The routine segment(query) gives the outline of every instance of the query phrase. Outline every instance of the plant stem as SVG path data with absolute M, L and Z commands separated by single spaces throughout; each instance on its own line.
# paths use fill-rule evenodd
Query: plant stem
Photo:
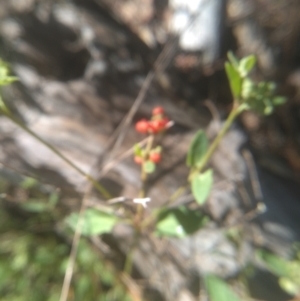
M 141 233 L 141 228 L 138 226 L 140 225 L 135 225 L 134 228 L 134 235 L 132 244 L 129 251 L 126 256 L 126 259 L 124 268 L 124 272 L 128 274 L 129 275 L 131 275 L 132 271 L 133 264 L 133 260 L 134 252 L 137 246 Z M 140 206 L 142 207 L 141 204 Z
M 133 254 L 138 241 L 139 240 L 142 223 L 144 212 L 144 208 L 141 204 L 137 204 L 137 212 L 134 220 L 135 228 L 134 240 L 132 245 L 126 257 L 125 265 L 124 268 L 124 272 L 125 272 L 130 275 L 132 271 L 133 259 Z M 141 198 L 145 198 L 146 195 L 145 190 L 145 186 L 147 179 L 148 174 L 147 173 L 144 169 L 142 164 L 141 169 L 141 176 L 142 186 L 138 196 Z M 143 156 L 143 160 L 144 160 L 148 157 L 153 145 L 154 139 L 154 135 L 150 135 L 147 141 L 144 154 Z
M 128 274 L 129 275 L 131 275 L 133 263 L 133 259 L 134 247 L 132 246 L 126 256 L 126 258 L 124 268 L 124 272 Z
M 189 173 L 188 181 L 191 181 L 192 177 L 196 174 L 200 173 L 205 167 L 218 146 L 220 142 L 238 115 L 247 108 L 247 104 L 240 104 L 236 101 L 235 100 L 233 107 L 222 128 L 218 134 L 215 138 L 205 154 L 201 162 L 201 165 L 196 169 L 191 170 L 190 175 Z M 172 194 L 167 203 L 168 205 L 170 204 L 175 200 L 182 195 L 186 188 L 188 186 L 186 185 L 182 186 L 181 186 Z
M 166 204 L 167 205 L 169 205 L 179 197 L 187 190 L 188 186 L 187 184 L 183 186 L 180 186 L 171 196 Z
M 142 187 L 140 191 L 139 196 L 140 198 L 144 198 L 145 196 L 145 186 L 147 179 L 147 174 L 142 165 L 141 168 L 141 175 Z M 151 151 L 154 139 L 154 135 L 150 135 L 145 148 L 145 152 L 143 158 L 144 161 L 149 155 L 150 151 Z
M 58 150 L 53 146 L 38 135 L 11 114 L 10 112 L 2 111 L 4 115 L 21 128 L 49 149 L 59 157 L 71 167 L 93 184 L 94 187 L 107 199 L 111 198 L 111 196 L 109 192 L 95 179 L 92 176 L 85 172 L 76 165 L 65 156 Z
M 221 141 L 231 126 L 233 122 L 236 118 L 245 108 L 245 106 L 241 105 L 240 105 L 236 102 L 234 102 L 234 105 L 231 111 L 222 128 L 211 144 L 207 151 L 202 159 L 200 166 L 190 172 L 189 178 L 189 182 L 191 180 L 194 175 L 200 173 L 205 167 L 208 163 L 213 154 Z

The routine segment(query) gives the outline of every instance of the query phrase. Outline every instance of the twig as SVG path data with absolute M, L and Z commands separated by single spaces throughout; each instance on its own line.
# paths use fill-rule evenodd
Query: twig
M 89 174 L 85 172 L 75 164 L 59 151 L 52 145 L 46 141 L 33 131 L 20 121 L 11 114 L 8 112 L 4 112 L 6 117 L 8 118 L 22 129 L 41 143 L 49 149 L 71 167 L 84 177 L 107 199 L 111 198 L 111 196 L 109 192 L 98 182 Z
M 143 165 L 141 167 L 141 176 L 142 186 L 139 195 L 140 198 L 144 198 L 145 196 L 145 188 L 148 174 L 146 172 Z M 145 151 L 145 155 L 144 156 L 148 156 L 150 151 L 152 148 L 153 143 L 154 139 L 154 135 L 150 135 L 146 145 Z M 145 161 L 145 157 L 143 158 Z
M 137 96 L 132 106 L 129 111 L 115 131 L 110 139 L 107 144 L 106 149 L 107 151 L 109 148 L 109 155 L 106 159 L 107 161 L 111 160 L 116 152 L 120 147 L 125 137 L 128 130 L 130 124 L 133 118 L 144 99 L 147 92 L 153 80 L 156 75 L 164 70 L 169 62 L 168 57 L 170 58 L 171 56 L 170 54 L 174 46 L 174 42 L 170 42 L 172 43 L 167 44 L 156 60 L 154 64 L 154 70 L 149 71 Z
M 114 268 L 109 262 L 106 262 L 102 255 L 101 258 L 104 262 L 105 267 L 111 271 L 114 275 L 114 276 L 120 283 L 123 286 L 127 289 L 133 301 L 142 301 L 142 294 L 141 290 L 132 278 L 127 274 L 122 272 L 120 273 L 116 271 L 115 273 Z M 93 237 L 92 236 L 91 241 L 98 250 L 100 250 L 101 254 L 107 254 L 107 256 L 110 252 L 110 250 L 105 244 L 104 246 L 99 237 Z
M 218 122 L 221 123 L 221 119 L 220 114 L 217 109 L 214 103 L 210 100 L 206 100 L 204 103 L 204 106 L 206 106 L 210 112 L 212 116 L 213 120 Z
M 66 301 L 67 299 L 68 294 L 72 277 L 76 258 L 79 242 L 80 242 L 82 226 L 84 221 L 84 215 L 90 190 L 89 188 L 88 190 L 84 196 L 82 202 L 80 209 L 77 223 L 75 232 L 73 238 L 71 249 L 71 251 L 68 262 L 64 278 L 63 284 L 59 301 Z
M 119 163 L 123 160 L 128 157 L 134 153 L 134 146 L 132 147 L 117 157 L 113 160 L 109 162 L 105 165 L 104 166 L 99 174 L 99 178 L 103 177 L 106 174 Z M 138 143 L 140 147 L 144 146 L 147 142 L 149 139 L 149 137 L 147 137 L 140 142 Z
M 131 121 L 138 108 L 142 102 L 151 83 L 155 75 L 155 71 L 150 71 L 147 76 L 137 97 L 133 105 L 130 110 L 121 123 L 107 144 L 106 149 L 110 149 L 113 144 L 112 150 L 110 152 L 110 159 L 114 154 L 114 153 L 119 147 L 123 140 L 125 136 Z M 81 235 L 81 228 L 82 226 L 84 213 L 87 205 L 87 200 L 92 186 L 89 186 L 85 195 L 82 202 L 80 210 L 77 224 L 72 243 L 71 251 L 65 275 L 60 298 L 60 301 L 66 301 L 69 290 L 72 277 L 79 243 Z M 161 72 L 164 66 L 162 60 L 165 59 L 166 53 L 170 50 L 166 47 L 159 56 L 156 62 L 157 67 L 156 72 L 160 71 Z M 47 146 L 47 145 L 51 146 L 51 150 L 53 147 L 34 133 L 32 132 L 37 139 Z M 73 168 L 78 169 L 71 161 Z M 59 153 L 61 158 L 65 157 Z M 56 149 L 52 150 L 57 153 Z M 126 279 L 123 277 L 124 283 Z M 27 128 L 23 129 L 27 131 Z M 138 297 L 137 300 L 141 300 Z M 98 164 L 96 162 L 95 166 Z M 83 171 L 84 175 L 86 175 Z
M 134 301 L 142 301 L 142 293 L 138 287 L 129 276 L 128 274 L 123 273 L 120 275 L 120 279 L 122 282 L 127 288 L 128 289 L 131 296 Z
M 257 170 L 252 156 L 249 150 L 244 150 L 243 149 L 242 154 L 244 157 L 248 166 L 249 174 L 251 183 L 253 190 L 254 195 L 257 201 L 262 201 L 263 199 L 263 195 L 261 189 L 260 183 L 258 177 Z

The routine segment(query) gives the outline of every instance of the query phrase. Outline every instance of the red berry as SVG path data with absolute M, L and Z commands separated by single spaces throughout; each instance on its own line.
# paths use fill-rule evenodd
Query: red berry
M 149 122 L 145 119 L 141 119 L 143 120 L 138 121 L 135 126 L 135 128 L 137 132 L 145 134 L 148 133 L 149 127 Z
M 143 162 L 143 158 L 139 156 L 135 156 L 134 159 L 135 163 L 139 165 L 141 165 Z
M 150 123 L 150 131 L 155 134 L 161 131 L 162 129 L 162 127 L 161 120 L 152 120 Z
M 163 115 L 164 113 L 164 109 L 160 106 L 156 107 L 152 110 L 152 115 Z
M 150 161 L 152 161 L 154 163 L 159 163 L 161 160 L 161 154 L 156 152 L 152 152 L 154 153 L 150 153 L 149 157 Z
M 167 118 L 163 118 L 165 119 L 152 120 L 149 125 L 150 131 L 155 134 L 160 132 L 166 129 L 166 126 L 169 121 Z
M 167 118 L 165 118 L 161 120 L 161 125 L 163 128 L 164 129 L 165 129 L 167 124 L 168 124 L 170 120 Z

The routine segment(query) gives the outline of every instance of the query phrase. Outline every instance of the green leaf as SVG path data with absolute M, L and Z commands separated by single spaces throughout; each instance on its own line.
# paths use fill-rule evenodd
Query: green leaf
M 264 250 L 260 249 L 256 253 L 259 258 L 264 261 L 264 262 L 271 271 L 275 274 L 280 277 L 289 277 L 290 273 L 290 266 L 289 262 L 279 257 L 274 254 Z
M 233 65 L 227 62 L 225 64 L 225 68 L 226 72 L 229 82 L 232 94 L 233 94 L 234 98 L 239 98 L 241 93 L 242 79 L 239 73 L 233 66 Z
M 156 234 L 160 236 L 165 236 L 184 237 L 195 232 L 199 229 L 204 226 L 207 221 L 207 217 L 200 212 L 199 211 L 191 210 L 184 206 L 176 208 L 166 209 L 161 212 L 158 218 L 158 221 L 156 225 Z
M 255 85 L 252 80 L 248 79 L 250 78 L 245 78 L 243 81 L 242 86 L 241 95 L 244 100 L 246 100 L 252 96 L 255 91 Z
M 276 85 L 272 82 L 264 82 L 262 81 L 257 84 L 251 84 L 246 77 L 243 82 L 242 96 L 249 106 L 252 109 L 261 114 L 270 115 L 274 110 L 274 106 L 279 105 L 285 102 L 285 97 L 279 96 L 274 96 Z
M 18 80 L 18 78 L 13 76 L 8 76 L 9 72 L 9 68 L 8 64 L 0 60 L 0 86 L 8 85 L 13 82 Z
M 54 207 L 55 207 L 59 200 L 59 193 L 55 192 L 52 192 L 49 197 L 48 202 L 49 206 L 53 208 Z
M 275 82 L 269 81 L 271 82 L 266 82 L 265 84 L 267 89 L 270 93 L 274 93 L 276 89 L 276 85 Z
M 7 77 L 9 72 L 9 68 L 8 64 L 3 61 L 0 58 L 0 81 L 3 78 Z
M 188 151 L 186 163 L 188 167 L 198 167 L 201 163 L 203 157 L 207 151 L 208 147 L 208 140 L 206 134 L 201 130 L 199 130 L 195 135 L 191 144 Z
M 281 96 L 276 96 L 278 97 L 274 97 L 272 100 L 272 102 L 275 106 L 284 104 L 286 102 L 286 98 Z
M 269 115 L 273 113 L 273 109 L 274 110 L 272 105 L 266 105 L 264 109 L 264 115 Z
M 206 172 L 195 175 L 193 177 L 191 181 L 191 188 L 193 195 L 195 198 L 197 203 L 201 205 L 203 205 L 207 199 L 210 193 L 212 187 L 213 181 L 213 171 L 209 168 Z
M 76 296 L 81 299 L 82 299 L 86 296 L 89 289 L 91 289 L 91 282 L 88 276 L 87 275 L 83 275 L 77 280 L 76 287 Z
M 10 111 L 6 104 L 3 100 L 1 96 L 0 97 L 0 114 L 1 112 L 1 111 L 5 114 L 9 115 L 10 113 Z
M 156 153 L 161 153 L 162 151 L 162 147 L 159 145 L 157 146 L 153 149 L 151 150 L 154 151 Z
M 29 201 L 31 202 L 27 202 L 21 205 L 22 208 L 27 211 L 36 213 L 48 211 L 50 209 L 48 205 L 44 203 L 36 201 Z
M 239 65 L 239 61 L 233 53 L 232 51 L 229 51 L 227 54 L 228 59 L 232 66 L 236 69 L 238 69 Z
M 295 296 L 299 294 L 300 290 L 300 286 L 299 283 L 295 283 L 295 282 L 288 278 L 283 277 L 279 279 L 279 283 L 283 290 L 284 290 L 288 293 Z
M 160 236 L 167 236 L 184 237 L 185 235 L 184 229 L 177 219 L 175 213 L 171 212 L 167 214 L 157 223 L 156 228 L 156 233 Z
M 143 168 L 145 172 L 149 174 L 154 172 L 156 168 L 155 162 L 154 164 L 152 161 L 148 160 L 143 163 Z
M 136 143 L 134 146 L 134 155 L 137 156 L 141 157 L 142 155 L 142 149 L 139 143 Z
M 105 233 L 109 233 L 117 222 L 119 220 L 113 215 L 102 211 L 91 209 L 87 209 L 84 214 L 81 232 L 83 235 L 88 236 L 99 235 Z M 73 213 L 67 217 L 66 220 L 67 225 L 74 231 L 76 230 L 78 219 L 79 213 Z
M 27 177 L 22 181 L 22 183 L 20 184 L 22 188 L 27 189 L 33 188 L 34 187 L 38 185 L 38 181 L 35 178 Z
M 3 86 L 8 85 L 18 80 L 18 78 L 17 77 L 9 76 L 8 77 L 0 78 L 0 86 Z
M 210 301 L 241 301 L 238 297 L 226 282 L 217 277 L 212 275 L 209 275 L 205 277 L 205 284 L 209 297 Z
M 239 64 L 238 71 L 239 69 L 240 74 L 242 77 L 246 77 L 253 68 L 255 66 L 256 62 L 256 58 L 253 54 L 242 59 L 241 60 Z

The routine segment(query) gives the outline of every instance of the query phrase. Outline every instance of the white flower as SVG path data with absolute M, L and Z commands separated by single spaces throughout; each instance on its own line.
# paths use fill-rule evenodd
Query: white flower
M 151 198 L 137 198 L 133 199 L 133 202 L 139 204 L 140 204 L 145 208 L 147 208 L 147 203 L 151 201 Z

